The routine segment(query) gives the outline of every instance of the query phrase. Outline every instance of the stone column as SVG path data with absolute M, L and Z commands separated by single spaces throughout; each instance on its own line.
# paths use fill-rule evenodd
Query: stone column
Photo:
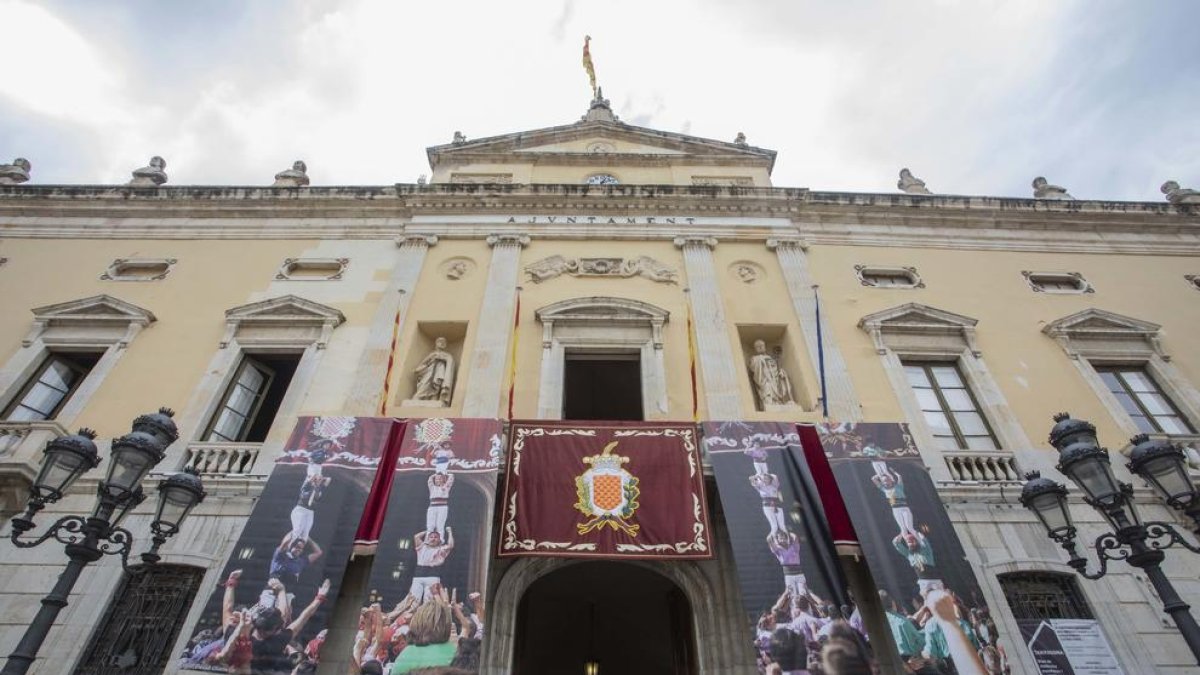
M 734 420 L 743 418 L 738 385 L 738 366 L 730 342 L 727 324 L 719 291 L 712 251 L 717 244 L 716 238 L 699 236 L 681 236 L 673 241 L 683 252 L 689 288 L 689 300 L 693 318 L 697 355 L 703 379 L 708 418 L 718 420 Z
M 399 255 L 384 293 L 372 319 L 366 341 L 355 371 L 353 383 L 346 402 L 344 415 L 379 415 L 379 405 L 387 369 L 397 311 L 400 315 L 400 331 L 403 331 L 407 311 L 429 247 L 436 245 L 438 238 L 433 235 L 412 233 L 400 236 L 395 242 L 399 249 Z
M 497 417 L 507 368 L 515 305 L 521 249 L 529 243 L 529 236 L 522 234 L 494 234 L 487 237 L 487 243 L 493 248 L 485 291 L 476 327 L 474 349 L 466 365 L 468 371 L 462 417 Z
M 766 246 L 775 251 L 803 336 L 814 372 L 819 383 L 820 360 L 817 335 L 816 308 L 812 278 L 809 271 L 806 255 L 807 244 L 797 237 L 767 239 Z M 826 318 L 822 316 L 821 324 L 825 365 L 826 393 L 829 418 L 838 421 L 854 422 L 862 420 L 862 411 L 843 357 L 830 331 Z

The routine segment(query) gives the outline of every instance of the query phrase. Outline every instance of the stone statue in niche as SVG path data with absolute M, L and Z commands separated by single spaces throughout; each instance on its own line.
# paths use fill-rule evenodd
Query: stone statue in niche
M 1039 176 L 1032 181 L 1032 186 L 1034 190 L 1034 198 L 1048 200 L 1074 200 L 1075 198 L 1067 193 L 1066 188 L 1048 183 L 1046 178 Z
M 899 175 L 899 179 L 897 186 L 900 190 L 908 194 L 917 194 L 928 195 L 933 194 L 927 189 L 924 181 L 914 176 L 908 168 L 901 168 Z
M 764 341 L 760 339 L 753 342 L 754 353 L 749 360 L 749 370 L 756 394 L 764 410 L 768 411 L 795 406 L 790 379 L 776 357 L 768 352 Z
M 292 168 L 280 172 L 275 175 L 275 181 L 272 187 L 305 187 L 309 185 L 310 181 L 306 173 L 307 169 L 305 162 L 298 160 L 293 163 Z
M 15 158 L 11 164 L 0 164 L 0 185 L 14 185 L 29 181 L 30 176 L 31 164 L 26 158 Z
M 1180 205 L 1191 205 L 1200 204 L 1200 191 L 1181 187 L 1177 181 L 1169 180 L 1162 185 L 1160 190 L 1171 204 Z
M 164 159 L 159 156 L 155 156 L 150 159 L 148 166 L 137 169 L 132 172 L 133 179 L 128 183 L 129 186 L 148 187 L 155 187 L 166 183 L 168 179 L 165 169 L 166 164 Z
M 446 351 L 448 341 L 443 337 L 438 337 L 435 341 L 434 350 L 429 353 L 414 370 L 417 382 L 413 400 L 435 402 L 441 407 L 446 407 L 450 405 L 454 380 L 454 357 Z

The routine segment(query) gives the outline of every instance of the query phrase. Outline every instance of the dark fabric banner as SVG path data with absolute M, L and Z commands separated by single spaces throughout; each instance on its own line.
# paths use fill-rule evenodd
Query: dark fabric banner
M 803 670 L 809 666 L 809 655 L 818 661 L 823 646 L 833 640 L 846 640 L 854 650 L 866 655 L 862 618 L 854 609 L 828 526 L 828 519 L 808 466 L 795 424 L 772 422 L 708 422 L 703 424 L 703 443 L 714 472 L 736 564 L 743 606 L 754 637 L 759 673 Z
M 522 421 L 512 422 L 498 552 L 499 556 L 536 555 L 562 557 L 678 559 L 711 557 L 710 530 L 695 426 L 689 423 L 599 423 Z
M 341 417 L 301 417 L 272 472 L 222 572 L 221 582 L 209 601 L 179 664 L 180 669 L 264 675 L 289 674 L 318 662 L 332 606 L 350 556 L 354 538 L 377 468 L 397 424 L 392 419 Z
M 503 448 L 501 423 L 497 420 L 433 418 L 409 421 L 391 476 L 391 487 L 354 646 L 350 672 L 405 673 L 417 668 L 447 666 L 462 669 L 454 672 L 477 672 L 486 616 L 484 595 L 491 547 L 490 537 L 497 476 Z
M 828 460 L 884 606 L 896 646 L 910 670 L 930 673 L 980 675 L 1004 672 L 1005 666 L 995 627 L 973 571 L 906 425 L 877 423 L 816 425 L 822 452 Z

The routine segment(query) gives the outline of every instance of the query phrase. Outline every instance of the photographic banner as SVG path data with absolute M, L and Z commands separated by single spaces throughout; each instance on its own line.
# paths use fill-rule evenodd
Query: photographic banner
M 603 423 L 515 421 L 511 425 L 507 468 L 498 550 L 498 556 L 672 559 L 711 558 L 710 531 L 695 425 L 688 423 L 612 422 Z
M 1098 621 L 1078 619 L 1019 619 L 1018 623 L 1023 640 L 1035 661 L 1040 675 L 1123 675 L 1124 671 L 1120 666 L 1106 638 Z
M 911 670 L 932 673 L 979 675 L 1005 672 L 1007 666 L 1004 652 L 997 643 L 997 630 L 965 553 L 906 425 L 875 423 L 817 425 L 815 438 L 805 427 L 800 429 L 803 441 L 818 440 L 831 468 L 880 596 L 899 653 Z
M 354 538 L 376 471 L 389 443 L 400 441 L 392 433 L 404 426 L 387 418 L 301 417 L 272 471 L 222 573 L 218 587 L 209 600 L 178 665 L 183 670 L 270 675 L 315 672 L 328 621 L 354 542 Z
M 392 474 L 391 488 L 353 647 L 350 673 L 405 673 L 418 667 L 447 666 L 477 673 L 485 622 L 485 593 L 491 546 L 490 538 L 497 477 L 503 448 L 502 427 L 498 420 L 433 418 L 409 421 Z
M 713 468 L 734 554 L 743 605 L 754 639 L 760 674 L 776 667 L 785 672 L 807 669 L 810 655 L 818 660 L 823 645 L 834 639 L 849 639 L 859 651 L 866 645 L 861 618 L 852 605 L 821 499 L 809 470 L 796 426 L 786 422 L 705 422 L 703 444 Z

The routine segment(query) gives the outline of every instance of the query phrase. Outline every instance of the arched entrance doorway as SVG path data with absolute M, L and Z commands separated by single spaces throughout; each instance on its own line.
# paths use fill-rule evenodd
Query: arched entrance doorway
M 616 562 L 586 562 L 564 566 L 534 581 L 523 595 L 518 611 L 514 649 L 514 672 L 518 675 L 586 675 L 585 668 L 590 659 L 600 663 L 599 675 L 617 674 L 630 675 L 673 673 L 688 674 L 697 672 L 692 623 L 692 609 L 683 591 L 672 581 L 640 565 Z

